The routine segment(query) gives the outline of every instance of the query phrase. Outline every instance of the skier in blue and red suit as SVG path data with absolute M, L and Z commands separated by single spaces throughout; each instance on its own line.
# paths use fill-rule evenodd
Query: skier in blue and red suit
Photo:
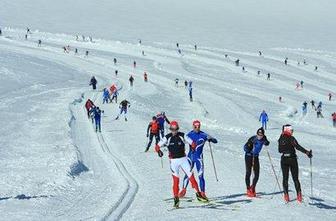
M 188 160 L 191 166 L 191 170 L 195 165 L 198 172 L 201 195 L 203 198 L 207 199 L 205 192 L 204 166 L 203 159 L 203 148 L 207 140 L 208 141 L 213 143 L 217 143 L 217 140 L 204 132 L 200 130 L 201 125 L 200 121 L 196 120 L 194 121 L 193 122 L 193 130 L 191 131 L 187 134 L 187 138 L 190 147 L 188 155 Z M 187 176 L 184 176 L 183 188 L 179 194 L 180 197 L 184 197 L 186 193 L 186 190 L 189 180 Z

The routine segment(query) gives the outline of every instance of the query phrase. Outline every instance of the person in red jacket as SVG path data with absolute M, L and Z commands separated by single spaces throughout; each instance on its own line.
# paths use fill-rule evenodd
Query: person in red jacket
M 170 168 L 172 173 L 173 183 L 174 207 L 177 208 L 179 207 L 179 174 L 180 168 L 188 177 L 192 187 L 196 192 L 196 196 L 198 200 L 204 202 L 208 201 L 202 196 L 198 186 L 198 184 L 191 169 L 191 167 L 186 156 L 185 151 L 185 143 L 196 145 L 189 137 L 185 137 L 185 133 L 179 132 L 179 126 L 177 121 L 170 121 L 170 129 L 171 133 L 169 133 L 161 139 L 159 143 L 156 145 L 155 150 L 158 154 L 159 158 L 163 156 L 163 152 L 159 148 L 163 146 L 167 146 L 169 154 Z
M 147 152 L 149 149 L 152 143 L 153 139 L 154 136 L 156 141 L 155 145 L 156 143 L 157 145 L 160 139 L 159 136 L 159 124 L 155 115 L 154 117 L 153 115 L 152 120 L 149 124 L 147 129 L 147 133 L 146 136 L 149 137 L 149 142 L 146 148 L 145 152 Z
M 332 115 L 333 125 L 333 127 L 336 127 L 336 113 L 335 111 Z
M 90 117 L 90 109 L 95 106 L 93 102 L 94 101 L 92 101 L 89 99 L 88 99 L 85 104 L 85 107 L 87 111 L 87 115 L 89 119 Z

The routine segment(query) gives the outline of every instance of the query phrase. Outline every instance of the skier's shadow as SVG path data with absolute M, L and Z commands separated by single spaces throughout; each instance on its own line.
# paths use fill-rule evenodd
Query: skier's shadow
M 253 201 L 250 199 L 243 199 L 231 200 L 234 198 L 242 197 L 247 195 L 244 193 L 238 193 L 240 194 L 235 194 L 224 196 L 220 196 L 212 198 L 210 199 L 216 202 L 217 204 L 230 205 L 237 204 L 237 203 L 241 204 L 243 203 L 245 204 L 250 203 Z
M 8 200 L 10 199 L 23 200 L 27 200 L 41 198 L 46 198 L 53 197 L 51 194 L 50 196 L 44 195 L 40 195 L 28 196 L 24 194 L 20 194 L 16 196 L 4 197 L 0 197 L 0 201 Z
M 314 206 L 320 209 L 327 209 L 336 210 L 336 206 L 334 206 L 326 204 L 324 200 L 319 198 L 314 197 L 310 197 L 311 202 L 309 202 L 309 205 Z

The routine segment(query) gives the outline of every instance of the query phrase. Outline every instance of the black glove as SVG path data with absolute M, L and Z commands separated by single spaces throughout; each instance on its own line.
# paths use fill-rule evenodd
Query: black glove
M 158 156 L 161 157 L 163 156 L 163 153 L 160 149 L 158 152 Z
M 217 139 L 213 138 L 210 138 L 208 141 L 216 144 L 218 142 Z
M 313 157 L 312 152 L 312 150 L 308 151 L 306 152 L 308 153 L 306 153 L 308 157 L 308 158 L 312 158 Z
M 149 137 L 149 134 L 147 132 L 146 137 Z
M 267 138 L 268 137 L 264 136 L 264 141 L 265 139 L 264 144 L 266 146 L 268 146 L 270 143 Z

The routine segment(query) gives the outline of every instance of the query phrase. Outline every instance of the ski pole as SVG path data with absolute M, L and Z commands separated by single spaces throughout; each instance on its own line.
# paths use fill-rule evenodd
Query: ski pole
M 160 157 L 161 159 L 161 166 L 163 169 L 163 161 L 162 157 Z
M 311 198 L 313 198 L 313 185 L 312 170 L 312 158 L 310 158 L 310 174 L 311 188 Z
M 210 152 L 212 160 L 214 170 L 216 181 L 218 182 L 217 172 L 216 169 L 214 160 L 212 148 L 210 142 L 207 144 L 209 144 Z
M 276 173 L 274 167 L 270 154 L 268 150 L 268 148 L 266 148 L 266 151 L 269 158 L 272 170 L 276 179 L 276 181 L 278 185 L 280 192 L 282 192 L 282 191 L 278 178 Z

